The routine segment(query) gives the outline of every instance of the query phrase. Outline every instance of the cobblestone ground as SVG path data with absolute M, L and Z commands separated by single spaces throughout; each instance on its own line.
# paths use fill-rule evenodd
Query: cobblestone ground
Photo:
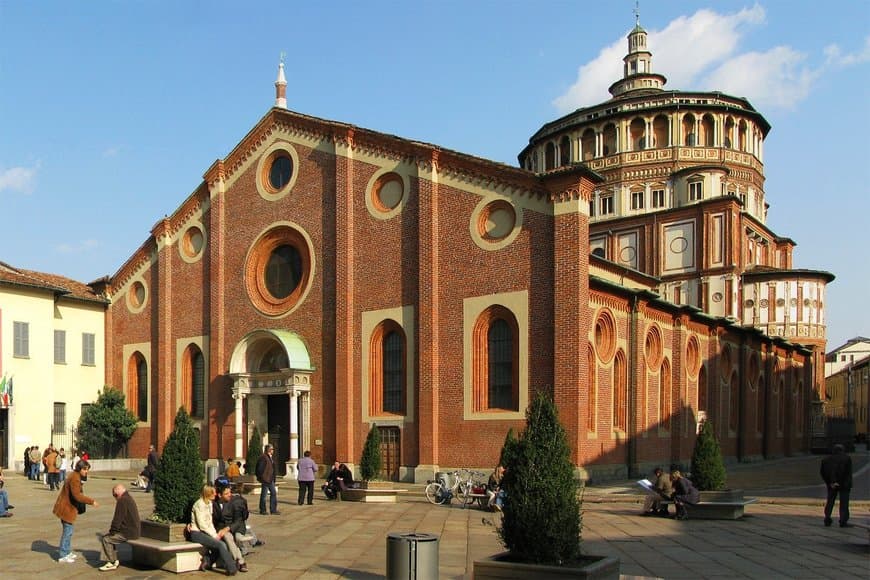
M 869 578 L 868 530 L 857 527 L 822 527 L 822 501 L 811 496 L 818 491 L 818 457 L 805 457 L 729 469 L 729 484 L 749 482 L 746 489 L 784 489 L 803 494 L 795 499 L 768 494 L 761 503 L 750 506 L 743 521 L 681 521 L 640 517 L 639 496 L 629 494 L 628 485 L 590 488 L 584 505 L 583 524 L 584 549 L 588 553 L 620 557 L 623 577 L 686 578 Z M 473 508 L 432 506 L 422 497 L 422 486 L 402 485 L 410 490 L 397 504 L 364 504 L 316 500 L 313 506 L 296 506 L 292 484 L 279 488 L 280 516 L 256 515 L 257 496 L 247 496 L 253 510 L 250 523 L 267 543 L 247 559 L 250 571 L 241 578 L 383 578 L 386 570 L 386 535 L 391 532 L 425 532 L 439 535 L 439 578 L 471 578 L 474 560 L 501 551 L 495 531 L 499 516 Z M 87 511 L 76 524 L 73 547 L 80 557 L 75 564 L 56 563 L 60 524 L 50 511 L 57 493 L 37 483 L 7 472 L 7 486 L 15 517 L 0 519 L 3 542 L 2 578 L 89 578 L 106 577 L 138 579 L 174 577 L 167 572 L 135 569 L 129 561 L 129 549 L 121 549 L 122 567 L 112 572 L 98 572 L 102 559 L 97 535 L 107 529 L 115 506 L 110 491 L 116 480 L 129 484 L 131 474 L 93 472 L 84 490 L 102 504 Z M 145 516 L 152 511 L 153 496 L 134 489 L 131 493 Z M 870 502 L 860 501 L 853 503 L 853 522 L 868 521 Z M 858 466 L 867 464 L 866 452 L 853 456 Z M 866 486 L 867 466 L 855 480 Z M 194 573 L 187 577 L 215 577 L 216 572 Z

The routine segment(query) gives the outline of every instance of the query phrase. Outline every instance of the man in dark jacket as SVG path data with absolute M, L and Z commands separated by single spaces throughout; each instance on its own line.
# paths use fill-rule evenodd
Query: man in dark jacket
M 232 493 L 231 486 L 218 487 L 218 493 L 215 503 L 216 507 L 215 514 L 215 525 L 216 529 L 228 527 L 237 545 L 243 556 L 249 552 L 251 547 L 264 544 L 264 542 L 260 541 L 247 524 L 249 513 L 247 502 L 242 495 Z
M 274 452 L 274 448 L 271 444 L 267 444 L 264 449 L 264 452 L 258 460 L 255 471 L 257 479 L 261 484 L 261 491 L 259 505 L 259 511 L 260 515 L 267 515 L 266 508 L 266 496 L 268 491 L 270 502 L 270 511 L 272 515 L 280 515 L 277 508 L 276 477 L 276 471 L 273 456 Z
M 140 538 L 140 518 L 136 502 L 130 495 L 122 484 L 118 484 L 113 487 L 112 493 L 116 503 L 114 514 L 108 533 L 101 536 L 102 547 L 107 561 L 99 570 L 108 571 L 117 569 L 119 565 L 117 550 L 116 546 L 129 540 Z
M 159 461 L 159 457 L 153 444 L 149 446 L 149 452 L 146 459 L 146 466 L 143 472 L 147 480 L 147 484 L 144 493 L 150 493 L 152 489 L 154 479 Z
M 821 463 L 820 474 L 826 485 L 827 491 L 827 499 L 824 510 L 824 525 L 829 527 L 832 523 L 831 513 L 835 502 L 839 494 L 839 527 L 847 527 L 849 516 L 849 501 L 853 471 L 851 458 L 845 452 L 844 445 L 836 444 L 833 448 L 833 454 L 825 458 Z

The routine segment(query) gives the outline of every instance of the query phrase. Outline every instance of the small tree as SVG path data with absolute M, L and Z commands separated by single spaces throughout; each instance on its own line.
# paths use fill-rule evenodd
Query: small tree
M 200 440 L 184 407 L 180 407 L 175 418 L 174 428 L 166 442 L 154 479 L 154 497 L 155 509 L 154 513 L 158 520 L 172 522 L 189 522 L 190 511 L 193 504 L 200 496 L 204 480 L 204 472 L 203 463 L 200 457 Z
M 726 472 L 719 443 L 715 435 L 712 425 L 708 419 L 702 423 L 701 431 L 696 440 L 693 452 L 691 466 L 691 478 L 695 486 L 702 491 L 713 491 L 720 490 L 725 486 L 726 478 Z
M 577 496 L 577 487 L 566 434 L 559 420 L 555 403 L 547 394 L 538 394 L 526 412 L 526 428 L 514 442 L 510 433 L 502 453 L 506 469 L 502 484 L 506 494 L 502 524 L 498 531 L 501 540 L 513 558 L 520 562 L 541 564 L 560 565 L 578 560 L 581 556 L 580 503 Z
M 245 461 L 246 461 L 245 472 L 248 475 L 254 474 L 257 463 L 263 452 L 262 436 L 257 426 L 255 425 L 250 439 L 248 445 Z
M 137 417 L 125 405 L 125 399 L 124 392 L 106 385 L 99 393 L 96 401 L 84 410 L 78 422 L 76 446 L 80 449 L 87 449 L 94 455 L 105 458 L 116 458 L 137 429 Z
M 505 466 L 511 463 L 512 457 L 517 445 L 517 439 L 514 433 L 513 428 L 509 428 L 504 441 L 499 460 L 499 465 Z
M 379 475 L 382 467 L 382 461 L 380 453 L 380 435 L 376 424 L 373 424 L 367 436 L 364 446 L 360 462 L 361 477 L 365 481 L 370 481 Z

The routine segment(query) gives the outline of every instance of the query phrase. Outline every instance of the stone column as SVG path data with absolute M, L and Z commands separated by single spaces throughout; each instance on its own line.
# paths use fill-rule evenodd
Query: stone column
M 233 397 L 235 404 L 235 442 L 234 451 L 235 457 L 240 458 L 245 456 L 245 451 L 244 447 L 245 441 L 245 433 L 242 412 L 244 395 L 240 393 L 234 393 Z
M 290 415 L 289 436 L 290 440 L 289 451 L 289 459 L 287 463 L 287 472 L 285 478 L 296 477 L 297 467 L 299 457 L 299 437 L 298 398 L 299 394 L 295 389 L 290 391 Z

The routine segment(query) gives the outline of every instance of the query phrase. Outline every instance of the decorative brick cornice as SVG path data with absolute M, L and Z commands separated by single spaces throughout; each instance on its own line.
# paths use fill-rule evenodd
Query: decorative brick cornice
M 595 290 L 590 288 L 589 297 L 590 304 L 607 307 L 624 313 L 628 312 L 629 306 L 628 300 L 606 293 Z

